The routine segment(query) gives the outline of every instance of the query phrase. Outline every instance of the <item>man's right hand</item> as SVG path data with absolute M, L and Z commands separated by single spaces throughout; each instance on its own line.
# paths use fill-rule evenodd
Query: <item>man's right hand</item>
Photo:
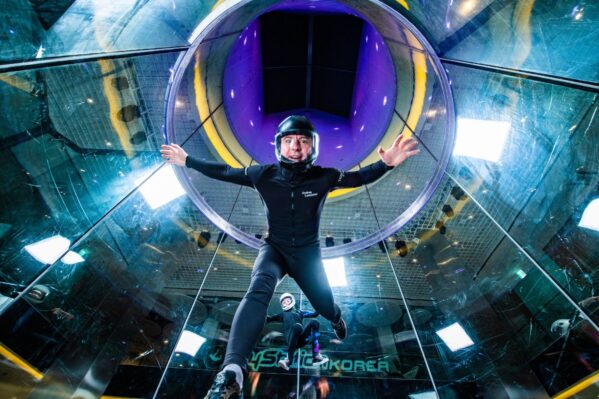
M 176 165 L 181 166 L 185 166 L 186 160 L 188 155 L 185 150 L 178 145 L 174 144 L 168 145 L 166 144 L 161 146 L 161 150 L 160 151 L 162 156 L 166 161 L 167 163 Z

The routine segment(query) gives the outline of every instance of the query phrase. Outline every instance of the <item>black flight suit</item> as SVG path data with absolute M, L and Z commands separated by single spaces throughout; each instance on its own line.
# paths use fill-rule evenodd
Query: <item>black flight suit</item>
M 259 193 L 266 209 L 269 230 L 253 266 L 250 285 L 236 312 L 232 325 L 223 366 L 237 363 L 245 372 L 248 359 L 264 325 L 268 305 L 279 281 L 286 273 L 295 280 L 316 311 L 332 322 L 337 322 L 341 317 L 341 311 L 335 303 L 322 263 L 319 239 L 320 216 L 327 195 L 332 189 L 355 187 L 374 182 L 392 168 L 380 160 L 355 172 L 344 172 L 337 169 L 313 166 L 299 173 L 284 163 L 278 164 L 255 165 L 244 168 L 232 168 L 225 164 L 195 159 L 188 155 L 185 166 L 195 169 L 209 177 L 253 188 Z
M 305 346 L 310 337 L 314 353 L 319 353 L 319 347 L 318 339 L 320 323 L 316 320 L 311 320 L 304 328 L 303 323 L 303 318 L 315 318 L 320 315 L 316 312 L 303 311 L 294 308 L 275 315 L 266 317 L 266 322 L 276 321 L 283 322 L 283 330 L 288 345 L 287 356 L 293 363 L 293 357 L 296 350 Z

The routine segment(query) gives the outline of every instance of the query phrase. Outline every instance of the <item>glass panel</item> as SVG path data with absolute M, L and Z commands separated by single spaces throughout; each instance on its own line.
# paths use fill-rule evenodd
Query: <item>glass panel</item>
M 595 44 L 599 39 L 599 32 L 596 27 L 599 16 L 599 5 L 595 2 L 546 1 L 526 2 L 509 2 L 497 0 L 463 0 L 448 2 L 417 2 L 385 0 L 388 5 L 407 15 L 415 22 L 420 30 L 425 33 L 440 56 L 454 59 L 535 72 L 586 81 L 599 82 L 599 72 L 596 67 L 599 57 Z
M 531 194 L 530 199 L 522 214 L 508 231 L 542 265 L 597 323 L 599 323 L 598 271 L 595 263 L 599 256 L 599 217 L 596 212 L 599 195 L 599 138 L 593 132 L 599 131 L 599 123 L 596 117 L 598 106 L 596 102 L 590 107 L 582 107 L 587 111 L 582 120 L 571 130 L 569 140 L 555 156 L 554 161 L 547 167 L 542 180 Z M 564 188 L 556 191 L 556 187 Z
M 556 2 L 512 3 L 508 4 L 496 1 L 486 9 L 471 16 L 463 28 L 448 36 L 439 45 L 441 55 L 445 57 L 542 73 L 586 81 L 599 82 L 599 72 L 596 67 L 599 57 L 595 43 L 599 40 L 599 32 L 596 28 L 599 18 L 599 5 L 594 2 L 571 2 L 562 0 Z M 468 2 L 462 1 L 462 8 Z
M 27 393 L 29 398 L 66 397 L 98 397 L 105 393 L 125 391 L 128 397 L 146 397 L 154 391 L 181 329 L 216 247 L 207 235 L 212 229 L 185 196 L 181 196 L 154 210 L 150 204 L 157 197 L 144 191 L 160 170 L 146 184 L 100 222 L 88 236 L 71 249 L 70 253 L 52 266 L 18 299 L 5 309 L 0 321 L 0 340 L 3 346 L 3 355 L 14 354 L 1 364 L 3 369 L 23 370 L 20 375 L 4 383 L 4 391 Z M 176 187 L 162 183 L 163 188 L 171 191 Z M 217 232 L 212 231 L 212 237 L 217 237 Z
M 595 295 L 596 289 L 592 259 L 596 257 L 597 232 L 591 228 L 578 227 L 584 209 L 597 197 L 599 141 L 593 132 L 597 130 L 595 95 L 587 92 L 458 67 L 449 67 L 456 100 L 458 123 L 456 143 L 449 171 L 459 182 L 503 228 L 507 230 L 578 302 Z M 567 244 L 563 239 L 574 240 Z
M 343 343 L 337 340 L 328 321 L 319 316 L 321 335 L 319 339 L 322 353 L 330 357 L 330 361 L 318 369 L 312 368 L 309 343 L 301 352 L 301 357 L 296 357 L 289 372 L 282 370 L 277 363 L 287 350 L 281 322 L 266 323 L 251 357 L 249 367 L 250 373 L 245 383 L 246 396 L 250 391 L 259 396 L 277 393 L 293 393 L 296 387 L 295 374 L 300 360 L 302 379 L 311 383 L 303 384 L 301 390 L 318 389 L 339 394 L 359 384 L 372 387 L 369 392 L 382 392 L 381 378 L 385 378 L 389 386 L 394 386 L 404 394 L 432 390 L 421 353 L 414 339 L 414 334 L 406 320 L 396 283 L 389 265 L 387 255 L 376 246 L 346 259 L 347 287 L 334 288 L 335 298 L 341 307 L 349 328 L 349 336 Z M 228 238 L 220 247 L 185 330 L 207 339 L 194 356 L 179 353 L 174 356 L 159 392 L 159 397 L 180 397 L 207 390 L 212 377 L 222 362 L 233 315 L 249 284 L 252 261 L 258 253 Z M 300 300 L 300 290 L 291 278 L 286 277 L 276 290 L 267 313 L 273 315 L 281 311 L 278 299 L 282 292 L 291 292 Z M 304 310 L 312 309 L 304 296 L 297 306 Z M 196 312 L 203 316 L 196 318 Z
M 141 3 L 134 1 L 105 2 L 88 0 L 76 1 L 71 0 L 46 2 L 25 2 L 18 0 L 7 0 L 0 12 L 0 31 L 5 32 L 0 47 L 0 63 L 12 63 L 50 57 L 95 54 L 109 52 L 159 48 L 188 45 L 188 39 L 195 28 L 210 12 L 217 2 L 213 0 L 203 1 L 179 1 L 175 4 L 169 1 L 154 1 Z
M 421 214 L 426 223 L 414 219 L 403 232 L 416 232 L 399 238 L 406 242 L 405 248 L 394 253 L 392 259 L 403 286 L 408 290 L 412 280 L 406 274 L 418 269 L 425 278 L 418 283 L 429 285 L 415 298 L 428 298 L 428 307 L 411 298 L 408 305 L 419 318 L 420 308 L 427 311 L 424 321 L 415 323 L 441 397 L 489 397 L 546 396 L 562 390 L 593 372 L 598 366 L 584 360 L 597 350 L 597 343 L 593 341 L 593 327 L 581 320 L 577 311 L 561 293 L 467 196 L 453 197 L 454 183 L 446 178 L 430 203 Z M 585 331 L 576 343 L 584 355 L 573 360 L 578 370 L 565 376 L 563 362 L 558 365 L 554 350 L 567 336 L 562 339 L 558 330 L 562 320 L 571 321 L 572 326 L 578 326 Z M 461 336 L 465 339 L 456 342 L 451 340 Z
M 17 286 L 3 285 L 4 295 L 13 297 L 60 256 L 61 251 L 47 259 L 37 258 L 26 246 L 58 235 L 73 243 L 108 211 L 131 192 L 131 188 L 149 175 L 161 161 L 157 150 L 163 139 L 161 133 L 164 93 L 175 54 L 164 54 L 126 59 L 116 59 L 20 72 L 1 74 L 2 110 L 0 122 L 2 160 L 2 198 L 4 206 L 0 209 L 0 258 L 0 280 Z
M 333 286 L 333 294 L 342 311 L 348 327 L 348 337 L 343 341 L 337 340 L 330 324 L 326 319 L 319 317 L 321 335 L 320 339 L 321 351 L 331 360 L 317 369 L 312 366 L 309 344 L 302 351 L 302 360 L 300 394 L 309 397 L 309 392 L 318 391 L 321 395 L 328 390 L 329 395 L 355 398 L 366 397 L 381 397 L 385 387 L 392 389 L 395 397 L 406 397 L 413 393 L 433 390 L 423 357 L 408 319 L 386 251 L 386 243 L 381 243 L 349 256 L 336 259 L 344 262 L 347 285 Z M 301 307 L 312 310 L 310 303 L 305 299 Z M 412 276 L 422 280 L 424 276 Z M 338 271 L 334 276 L 341 277 Z
M 195 354 L 176 352 L 168 366 L 158 392 L 158 397 L 171 398 L 190 396 L 207 391 L 212 382 L 212 378 L 223 362 L 232 321 L 236 310 L 249 285 L 253 262 L 258 252 L 228 237 L 220 246 L 211 264 L 210 271 L 194 306 L 184 331 L 200 336 L 202 344 Z M 245 391 L 248 398 L 250 390 L 261 394 L 271 392 L 295 392 L 295 376 L 284 372 L 277 364 L 280 355 L 286 348 L 282 332 L 282 323 L 275 322 L 265 325 L 248 365 L 249 376 L 245 381 Z M 299 289 L 293 280 L 286 276 L 276 289 L 268 310 L 268 314 L 280 313 L 279 296 L 285 292 L 292 292 L 299 301 L 300 296 Z M 241 211 L 241 204 L 234 212 Z
M 375 231 L 394 220 L 412 204 L 425 187 L 430 181 L 437 166 L 437 162 L 426 150 L 423 146 L 419 145 L 421 152 L 417 155 L 409 159 L 399 166 L 390 171 L 383 179 L 368 185 L 365 195 L 369 198 L 364 201 L 370 207 L 374 207 L 376 215 L 368 222 L 374 225 Z M 362 226 L 364 222 L 358 221 L 354 221 L 353 226 Z M 358 208 L 356 212 L 362 211 Z
M 428 53 L 416 50 L 400 43 L 390 42 L 389 49 L 393 55 L 395 67 L 398 91 L 398 96 L 395 110 L 402 120 L 407 123 L 410 129 L 404 129 L 405 136 L 414 131 L 421 142 L 433 156 L 437 160 L 441 158 L 444 146 L 448 143 L 447 110 L 448 105 L 443 94 L 438 73 Z

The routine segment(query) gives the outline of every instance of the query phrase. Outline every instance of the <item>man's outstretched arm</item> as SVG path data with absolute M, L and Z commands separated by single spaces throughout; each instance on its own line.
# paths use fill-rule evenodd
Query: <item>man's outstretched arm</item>
M 337 180 L 333 185 L 335 188 L 343 188 L 356 187 L 374 182 L 385 174 L 389 170 L 402 163 L 408 158 L 419 153 L 420 150 L 414 149 L 417 144 L 413 137 L 403 140 L 403 135 L 400 134 L 389 149 L 383 150 L 380 146 L 377 151 L 382 159 L 355 172 L 344 172 L 340 171 Z
M 219 180 L 252 187 L 253 185 L 248 172 L 248 168 L 232 168 L 228 165 L 221 163 L 196 159 L 190 156 L 177 144 L 162 145 L 161 153 L 163 158 L 165 158 L 167 163 L 192 168 L 209 177 Z
M 319 316 L 319 313 L 315 311 L 300 311 L 301 314 L 303 318 L 315 318 Z

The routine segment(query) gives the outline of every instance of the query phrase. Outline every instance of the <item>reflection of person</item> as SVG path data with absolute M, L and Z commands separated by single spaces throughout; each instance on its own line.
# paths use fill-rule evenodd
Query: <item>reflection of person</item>
M 275 147 L 278 164 L 254 165 L 244 168 L 232 168 L 225 164 L 191 158 L 178 144 L 162 145 L 161 153 L 168 163 L 193 168 L 212 178 L 250 187 L 257 190 L 266 207 L 268 223 L 268 236 L 260 249 L 253 268 L 250 285 L 236 312 L 232 325 L 223 369 L 218 375 L 206 398 L 216 398 L 226 394 L 231 398 L 242 397 L 241 388 L 248 358 L 264 324 L 267 307 L 278 283 L 285 274 L 289 274 L 298 284 L 317 312 L 330 321 L 338 339 L 345 339 L 346 327 L 339 308 L 334 302 L 321 259 L 319 236 L 320 215 L 328 192 L 335 188 L 356 187 L 376 181 L 388 171 L 420 151 L 414 149 L 416 142 L 413 138 L 402 140 L 401 134 L 388 150 L 377 149 L 381 160 L 354 172 L 345 172 L 332 168 L 314 166 L 319 147 L 319 137 L 311 122 L 304 116 L 290 116 L 279 124 L 275 138 Z
M 329 359 L 321 354 L 318 339 L 320 335 L 320 323 L 316 320 L 311 320 L 304 328 L 303 321 L 304 318 L 314 318 L 318 317 L 318 313 L 298 310 L 295 307 L 295 299 L 293 295 L 289 293 L 283 293 L 280 298 L 280 302 L 283 312 L 275 315 L 266 317 L 266 322 L 276 321 L 283 322 L 284 335 L 288 346 L 287 353 L 285 357 L 279 361 L 278 365 L 288 371 L 293 360 L 296 349 L 302 348 L 310 341 L 312 345 L 312 365 L 316 367 L 326 363 Z

